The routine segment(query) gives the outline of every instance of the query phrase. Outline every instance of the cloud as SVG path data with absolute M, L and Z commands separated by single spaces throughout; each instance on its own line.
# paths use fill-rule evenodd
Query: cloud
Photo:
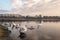
M 18 8 L 22 6 L 22 4 L 20 0 L 11 0 L 12 2 L 12 7 L 14 8 Z
M 41 14 L 42 13 L 43 15 L 47 15 L 48 14 L 48 15 L 51 14 L 52 15 L 52 13 L 54 13 L 54 11 L 53 10 L 55 10 L 56 11 L 56 15 L 58 11 L 56 11 L 56 9 L 59 10 L 60 7 L 60 0 L 28 0 L 28 1 L 27 0 L 23 0 L 23 1 L 22 0 L 14 0 L 12 2 L 13 7 L 16 7 L 13 10 L 14 13 L 22 14 L 22 15 L 28 15 L 28 14 L 31 15 L 31 14 Z M 48 14 L 48 13 L 50 13 Z M 58 8 L 58 9 L 57 8 Z M 52 10 L 52 11 L 51 11 Z M 47 13 L 47 14 L 46 14 Z

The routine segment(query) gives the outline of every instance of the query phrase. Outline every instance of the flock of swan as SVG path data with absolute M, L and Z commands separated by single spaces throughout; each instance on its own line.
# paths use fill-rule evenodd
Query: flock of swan
M 3 27 L 4 25 L 4 28 L 10 30 L 8 31 L 12 31 L 13 28 L 15 28 L 21 31 L 22 32 L 24 32 L 28 30 L 31 30 L 36 29 L 32 26 L 29 26 L 25 25 L 17 24 L 13 22 L 11 23 L 6 22 L 8 23 L 6 23 L 2 22 L 4 23 L 0 23 Z M 38 28 L 42 25 L 40 23 L 37 28 Z

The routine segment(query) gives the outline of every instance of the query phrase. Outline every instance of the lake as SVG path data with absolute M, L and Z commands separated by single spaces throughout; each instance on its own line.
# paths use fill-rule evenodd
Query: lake
M 19 24 L 23 26 L 26 26 L 28 29 L 25 33 L 24 31 L 25 35 L 26 33 L 25 38 L 20 38 L 19 36 L 20 34 L 18 30 L 17 29 L 13 29 L 11 33 L 10 31 L 9 35 L 8 34 L 8 32 L 7 32 L 4 30 L 0 28 L 0 33 L 1 37 L 0 35 L 0 40 L 60 40 L 60 22 L 47 22 L 35 21 L 26 21 L 22 22 L 15 22 L 13 23 Z M 7 23 L 13 24 L 11 23 L 13 22 L 0 22 L 0 24 Z M 9 36 L 6 36 L 3 35 L 5 34 Z M 29 29 L 31 27 L 33 29 Z M 4 33 L 4 32 L 5 32 L 5 33 Z

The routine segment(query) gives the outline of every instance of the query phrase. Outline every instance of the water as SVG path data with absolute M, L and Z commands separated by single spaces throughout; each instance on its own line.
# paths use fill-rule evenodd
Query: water
M 19 36 L 20 34 L 18 30 L 17 29 L 13 29 L 11 33 L 10 32 L 8 36 L 3 37 L 0 37 L 0 40 L 60 40 L 60 22 L 45 22 L 33 21 L 25 21 L 23 22 L 16 22 L 14 23 L 19 24 L 23 26 L 24 24 L 28 29 L 29 30 L 23 33 L 27 34 L 26 35 L 25 38 L 21 39 Z M 1 32 L 4 32 L 7 34 L 8 34 L 5 30 L 2 30 L 0 27 L 0 35 L 1 35 L 5 36 L 2 34 L 4 33 L 1 34 Z M 8 23 L 6 22 L 1 22 L 0 24 L 4 23 Z M 33 29 L 29 29 L 31 26 L 32 28 Z M 13 22 L 8 22 L 11 24 Z

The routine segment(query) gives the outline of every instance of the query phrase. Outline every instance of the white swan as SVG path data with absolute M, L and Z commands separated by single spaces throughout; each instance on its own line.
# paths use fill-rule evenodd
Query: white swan
M 20 30 L 18 31 L 22 32 L 26 32 L 27 30 L 27 28 L 23 25 L 19 26 L 19 28 Z

